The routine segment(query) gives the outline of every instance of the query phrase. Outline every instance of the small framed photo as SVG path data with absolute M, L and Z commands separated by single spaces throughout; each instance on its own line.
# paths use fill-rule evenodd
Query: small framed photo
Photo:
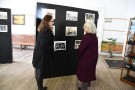
M 7 12 L 0 11 L 0 19 L 7 19 Z
M 54 51 L 61 50 L 66 50 L 66 41 L 54 41 Z
M 95 22 L 95 14 L 89 13 L 85 13 L 85 21 L 89 20 L 90 21 Z
M 67 25 L 65 35 L 68 36 L 77 36 L 77 28 L 78 27 L 68 26 Z
M 74 11 L 66 11 L 66 20 L 69 21 L 78 21 L 78 12 Z
M 81 41 L 82 40 L 75 40 L 75 42 L 74 49 L 78 49 L 80 45 Z
M 13 19 L 13 24 L 18 25 L 24 25 L 25 23 L 25 15 L 12 15 Z
M 6 25 L 0 25 L 0 32 L 8 32 L 8 26 Z

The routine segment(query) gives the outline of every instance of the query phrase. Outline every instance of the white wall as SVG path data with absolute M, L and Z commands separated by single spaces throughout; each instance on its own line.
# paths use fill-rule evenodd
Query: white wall
M 127 19 L 131 17 L 135 16 L 135 11 L 133 10 L 135 7 L 135 0 L 27 0 L 27 2 L 22 0 L 0 0 L 0 7 L 5 8 L 11 8 L 12 12 L 12 16 L 14 14 L 25 14 L 26 16 L 26 24 L 24 25 L 12 25 L 12 33 L 15 34 L 15 33 L 20 34 L 35 34 L 35 30 L 36 10 L 36 3 L 39 2 L 54 4 L 68 6 L 80 8 L 92 10 L 95 10 L 99 12 L 99 17 L 97 31 L 98 31 L 97 35 L 99 39 L 99 43 L 101 42 L 104 37 L 105 36 L 101 36 L 106 34 L 103 33 L 104 27 L 105 26 L 104 19 L 105 17 L 110 18 L 123 18 Z M 121 38 L 123 38 L 122 36 Z
M 85 3 L 84 0 L 63 0 L 65 1 L 61 0 L 27 0 L 27 3 L 26 1 L 18 0 L 0 0 L 0 7 L 7 8 L 11 8 L 12 10 L 12 14 L 24 14 L 29 17 L 34 18 L 35 18 L 36 10 L 36 2 L 41 2 L 55 4 L 69 6 L 83 8 L 94 10 L 97 10 L 104 15 L 105 13 L 105 17 L 122 18 L 127 18 L 127 13 L 124 12 L 128 12 L 128 5 L 130 0 L 85 0 Z M 31 24 L 23 25 L 22 27 L 22 25 L 18 27 L 19 26 L 13 25 L 12 28 L 12 32 L 15 33 L 32 33 L 33 35 L 33 30 L 30 30 L 30 28 L 32 29 L 34 28 L 30 26 L 36 25 L 35 24 L 35 19 L 29 19 L 31 20 Z M 19 30 L 22 29 L 24 30 Z M 103 15 L 102 17 L 104 17 Z
M 128 13 L 128 18 L 133 18 L 134 17 L 135 19 L 135 9 L 134 11 L 135 7 L 135 0 L 130 0 L 129 4 Z

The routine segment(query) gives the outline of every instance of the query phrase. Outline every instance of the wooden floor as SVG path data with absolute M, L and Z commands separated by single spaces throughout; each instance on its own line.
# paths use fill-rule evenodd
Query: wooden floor
M 0 90 L 37 90 L 36 82 L 34 76 L 34 70 L 31 63 L 33 50 L 27 50 L 13 49 L 13 63 L 9 64 L 0 64 Z M 120 81 L 120 77 L 121 69 L 112 69 L 107 67 L 103 59 L 103 56 L 99 56 L 99 58 L 97 66 L 97 80 L 92 82 L 91 87 L 90 86 L 89 90 L 135 90 L 135 87 L 129 85 L 125 83 Z M 77 90 L 77 87 L 78 81 L 75 75 L 70 75 L 72 76 L 66 76 L 54 78 L 48 79 L 44 79 L 44 86 L 46 85 L 48 86 L 48 90 Z

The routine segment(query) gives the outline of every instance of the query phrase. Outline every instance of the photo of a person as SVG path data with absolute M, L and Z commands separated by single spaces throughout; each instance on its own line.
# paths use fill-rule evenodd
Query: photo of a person
M 54 42 L 53 39 L 52 27 L 54 23 L 54 20 L 52 16 L 50 15 L 45 15 L 41 22 L 40 23 L 38 27 L 38 33 L 36 43 L 33 54 L 33 57 L 32 64 L 35 70 L 35 77 L 37 82 L 38 90 L 44 90 L 44 88 L 48 88 L 46 87 L 43 88 L 43 79 L 46 78 L 48 77 L 46 76 L 52 75 L 52 70 L 53 52 L 54 52 L 53 43 Z
M 88 87 L 90 87 L 91 80 L 92 81 L 96 80 L 96 68 L 98 57 L 98 40 L 96 34 L 96 28 L 95 24 L 91 21 L 87 21 L 84 25 L 83 28 L 85 33 L 86 33 L 83 37 L 80 45 L 78 51 L 77 55 L 78 57 L 78 66 L 77 70 L 76 75 L 79 81 L 82 82 L 82 86 L 77 88 L 80 90 L 88 90 Z

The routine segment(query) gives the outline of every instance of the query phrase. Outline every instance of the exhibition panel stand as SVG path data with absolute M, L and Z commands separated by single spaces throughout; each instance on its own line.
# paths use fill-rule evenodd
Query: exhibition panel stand
M 0 63 L 12 63 L 12 49 L 11 34 L 11 10 L 9 9 L 4 8 L 0 8 Z
M 97 11 L 96 11 L 71 7 L 64 6 L 51 4 L 41 3 L 37 3 L 36 20 L 36 37 L 38 33 L 37 30 L 37 28 L 43 17 L 47 14 L 51 14 L 53 17 L 55 21 L 54 22 L 53 30 L 54 38 L 54 66 L 53 64 L 54 70 L 54 74 L 51 76 L 48 77 L 64 76 L 67 75 L 71 75 L 75 74 L 77 66 L 77 50 L 81 41 L 82 38 L 84 34 L 83 27 L 83 23 L 84 25 L 85 21 L 89 19 L 89 20 L 93 21 L 96 25 L 97 27 L 98 13 Z

